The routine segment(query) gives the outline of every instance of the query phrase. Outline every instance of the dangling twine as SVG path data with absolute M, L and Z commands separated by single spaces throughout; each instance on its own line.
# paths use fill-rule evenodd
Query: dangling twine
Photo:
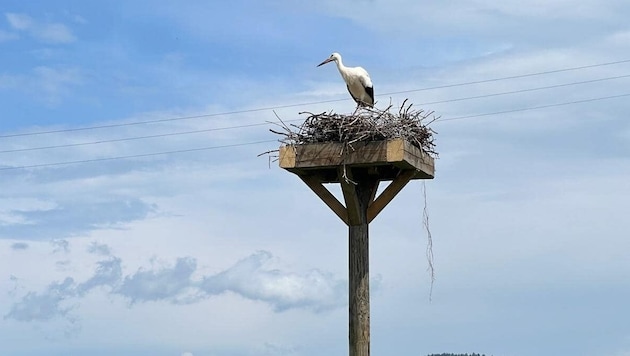
M 432 295 L 435 278 L 434 257 L 433 250 L 432 235 L 429 226 L 429 218 L 427 204 L 426 183 L 423 179 L 422 186 L 424 202 L 424 206 L 422 216 L 423 227 L 425 228 L 427 235 L 427 242 L 426 255 L 428 263 L 428 269 L 431 281 L 430 286 L 429 301 L 432 302 Z

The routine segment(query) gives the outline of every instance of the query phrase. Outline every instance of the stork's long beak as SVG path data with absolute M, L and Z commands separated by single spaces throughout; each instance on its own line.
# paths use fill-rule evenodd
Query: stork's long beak
M 318 67 L 330 62 L 334 60 L 330 58 L 327 58 L 327 59 L 323 61 L 323 62 L 316 66 Z

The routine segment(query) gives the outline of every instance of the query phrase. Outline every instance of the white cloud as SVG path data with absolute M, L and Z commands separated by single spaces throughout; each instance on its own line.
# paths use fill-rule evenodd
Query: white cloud
M 32 101 L 41 103 L 48 107 L 56 107 L 76 93 L 75 89 L 85 83 L 83 72 L 76 68 L 60 68 L 49 66 L 38 66 L 33 68 L 26 74 L 0 74 L 0 90 L 10 90 L 20 92 L 30 96 Z
M 90 253 L 96 254 L 104 256 L 110 256 L 111 254 L 111 250 L 109 246 L 105 244 L 97 243 L 99 242 L 93 241 L 89 246 L 87 250 Z
M 44 42 L 51 43 L 71 43 L 77 40 L 76 38 L 69 28 L 65 25 L 61 24 L 45 24 L 40 27 L 36 32 L 36 36 Z
M 64 44 L 71 43 L 76 41 L 76 37 L 66 25 L 59 23 L 41 23 L 36 21 L 28 15 L 13 13 L 6 13 L 5 16 L 10 25 L 14 30 L 27 32 L 33 37 L 43 42 L 53 44 Z
M 63 302 L 74 295 L 74 280 L 68 277 L 63 282 L 54 282 L 49 285 L 44 292 L 40 293 L 36 292 L 29 292 L 18 302 L 12 305 L 9 311 L 4 317 L 6 319 L 13 319 L 19 321 L 44 321 L 59 317 L 65 317 L 72 309 L 72 307 L 63 305 Z
M 60 253 L 58 252 L 68 253 L 70 249 L 70 243 L 68 240 L 62 239 L 53 239 L 52 241 L 51 239 L 51 244 L 54 248 L 52 253 Z
M 372 1 L 369 6 L 359 6 L 353 1 L 324 1 L 319 3 L 318 8 L 338 16 L 347 17 L 366 27 L 394 30 L 399 29 L 406 29 L 416 34 L 435 34 L 441 31 L 448 36 L 466 29 L 470 32 L 487 34 L 501 24 L 506 25 L 506 30 L 510 32 L 514 30 L 509 22 L 516 23 L 523 23 L 528 21 L 553 20 L 560 26 L 568 25 L 557 20 L 569 20 L 573 22 L 597 18 L 606 18 L 612 21 L 622 21 L 620 14 L 627 6 L 626 2 L 617 0 L 607 1 L 605 6 L 601 1 L 583 1 L 578 5 L 569 0 L 544 1 L 540 0 L 498 2 L 485 0 L 467 1 L 457 1 L 446 3 L 429 2 L 423 1 L 395 0 L 397 1 Z M 544 30 L 540 28 L 529 28 L 528 33 L 515 34 L 521 36 Z M 495 33 L 499 37 L 509 33 Z
M 261 251 L 242 260 L 226 270 L 217 274 L 204 276 L 200 282 L 192 278 L 197 268 L 197 260 L 190 258 L 178 258 L 174 266 L 161 268 L 157 270 L 140 270 L 126 277 L 119 288 L 114 292 L 128 298 L 133 302 L 143 302 L 164 300 L 177 304 L 195 303 L 210 296 L 231 292 L 248 299 L 266 302 L 278 311 L 299 308 L 311 309 L 317 312 L 341 306 L 345 303 L 346 282 L 334 279 L 332 275 L 316 270 L 312 270 L 305 274 L 289 273 L 274 269 L 266 269 L 265 266 L 272 256 L 269 252 Z
M 328 273 L 313 270 L 305 274 L 283 272 L 277 269 L 265 269 L 265 265 L 272 257 L 270 253 L 261 251 L 246 258 L 221 273 L 194 278 L 197 268 L 197 261 L 189 257 L 178 258 L 173 266 L 165 265 L 150 269 L 140 268 L 135 273 L 124 276 L 122 259 L 114 256 L 96 262 L 94 272 L 83 282 L 77 282 L 75 278 L 66 275 L 61 282 L 57 281 L 48 284 L 42 292 L 30 291 L 22 295 L 17 302 L 13 303 L 3 318 L 19 321 L 43 321 L 65 319 L 75 327 L 80 326 L 80 320 L 69 312 L 76 310 L 78 315 L 79 301 L 95 290 L 99 290 L 113 296 L 121 296 L 128 300 L 132 307 L 138 303 L 165 301 L 174 304 L 192 304 L 226 292 L 234 292 L 247 299 L 268 303 L 275 311 L 284 311 L 290 309 L 308 309 L 317 312 L 338 307 L 345 303 L 345 282 L 336 280 Z M 69 254 L 68 241 L 54 241 L 55 251 L 62 249 Z
M 10 26 L 17 30 L 27 30 L 33 26 L 34 22 L 31 17 L 23 14 L 10 13 L 6 13 L 5 16 Z
M 341 280 L 336 280 L 333 275 L 317 270 L 312 270 L 305 274 L 287 273 L 276 269 L 270 270 L 263 267 L 272 257 L 269 252 L 261 251 L 240 261 L 227 270 L 212 276 L 205 277 L 200 287 L 209 294 L 217 294 L 229 291 L 236 293 L 246 298 L 263 301 L 271 304 L 275 310 L 281 311 L 293 308 L 306 308 L 320 311 L 338 307 L 345 304 L 346 282 Z
M 197 267 L 197 263 L 195 259 L 189 258 L 178 258 L 173 267 L 166 267 L 156 270 L 147 270 L 141 269 L 132 275 L 126 276 L 120 287 L 115 292 L 130 299 L 132 303 L 165 300 L 175 303 L 196 302 L 195 297 L 191 301 L 187 294 L 188 290 L 195 286 L 191 278 Z
M 97 261 L 97 267 L 93 276 L 86 281 L 78 285 L 77 288 L 79 295 L 83 295 L 95 288 L 103 286 L 111 288 L 115 288 L 119 285 L 122 278 L 122 267 L 121 258 L 113 257 L 109 259 Z

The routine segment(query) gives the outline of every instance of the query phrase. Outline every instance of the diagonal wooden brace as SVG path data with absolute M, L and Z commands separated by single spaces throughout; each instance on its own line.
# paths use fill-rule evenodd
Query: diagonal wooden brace
M 369 206 L 367 212 L 367 220 L 369 224 L 406 185 L 417 172 L 413 169 L 403 170 L 381 193 Z
M 347 169 L 344 174 L 350 180 L 340 179 L 340 183 L 346 205 L 344 206 L 315 176 L 305 175 L 298 175 L 316 195 L 348 226 L 356 225 L 361 223 L 360 213 L 361 205 L 357 198 L 356 186 L 352 182 L 352 176 L 351 169 Z M 374 220 L 378 215 L 410 181 L 416 172 L 412 169 L 401 171 L 399 175 L 375 198 L 378 182 L 375 182 L 371 187 L 369 202 L 366 219 L 368 223 Z
M 312 176 L 306 175 L 298 175 L 307 185 L 339 218 L 347 225 L 349 225 L 347 209 L 337 199 L 319 180 Z

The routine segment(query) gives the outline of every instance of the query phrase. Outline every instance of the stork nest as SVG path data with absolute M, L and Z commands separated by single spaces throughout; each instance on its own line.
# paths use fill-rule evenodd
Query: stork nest
M 436 159 L 438 155 L 435 149 L 434 136 L 436 132 L 428 126 L 437 119 L 432 111 L 427 112 L 421 109 L 412 109 L 412 105 L 405 100 L 397 112 L 392 112 L 392 104 L 384 110 L 364 107 L 358 109 L 352 114 L 347 115 L 330 112 L 325 112 L 317 114 L 309 112 L 300 112 L 299 115 L 308 115 L 305 121 L 300 125 L 292 124 L 288 126 L 279 118 L 280 122 L 279 126 L 283 128 L 282 132 L 269 129 L 273 133 L 282 135 L 280 142 L 287 145 L 293 145 L 336 142 L 351 145 L 355 143 L 396 139 L 404 139 Z

